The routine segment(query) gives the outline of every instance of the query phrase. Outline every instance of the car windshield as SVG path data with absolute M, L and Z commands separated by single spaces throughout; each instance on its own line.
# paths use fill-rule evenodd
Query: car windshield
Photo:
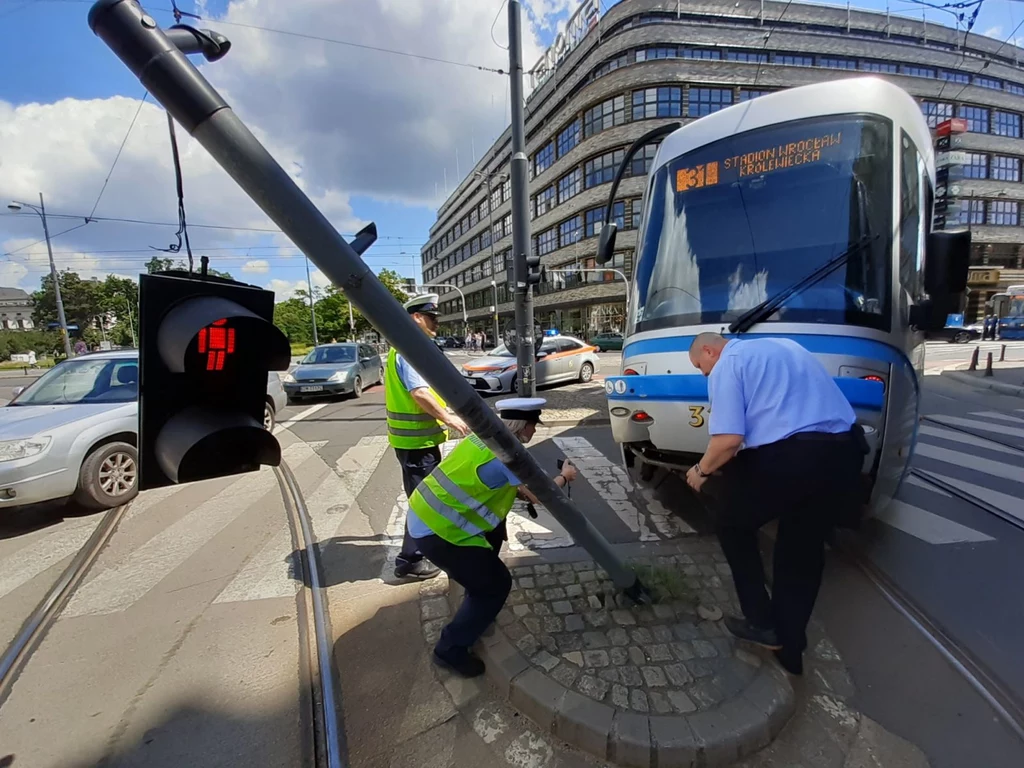
M 636 271 L 631 331 L 635 332 L 695 324 L 731 322 L 759 303 L 793 285 L 870 234 L 881 235 L 817 283 L 791 298 L 766 322 L 843 323 L 888 329 L 889 302 L 892 201 L 891 123 L 879 117 L 843 116 L 794 121 L 746 132 L 703 146 L 660 167 L 653 180 Z
M 507 357 L 514 357 L 517 355 L 513 352 L 509 351 L 505 344 L 501 344 L 490 351 L 490 355 L 494 356 Z
M 138 360 L 133 358 L 117 359 L 85 359 L 79 358 L 59 364 L 45 374 L 16 397 L 9 405 L 15 406 L 81 404 L 123 403 L 136 401 L 138 394 Z
M 324 364 L 347 363 L 355 362 L 356 358 L 356 349 L 352 346 L 324 346 L 322 347 L 317 347 L 308 353 L 306 357 L 301 360 L 300 365 L 313 364 Z

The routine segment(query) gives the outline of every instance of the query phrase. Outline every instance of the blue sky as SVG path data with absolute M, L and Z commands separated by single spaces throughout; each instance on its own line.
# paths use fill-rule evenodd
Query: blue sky
M 444 195 L 444 178 L 450 191 L 506 125 L 507 79 L 490 72 L 300 39 L 238 25 L 245 24 L 348 40 L 493 68 L 506 68 L 508 55 L 491 40 L 505 40 L 505 12 L 501 0 L 424 0 L 408 6 L 380 0 L 235 0 L 210 0 L 198 7 L 193 0 L 181 0 L 181 10 L 200 13 L 235 43 L 227 58 L 202 70 L 343 233 L 374 220 L 382 237 L 366 256 L 371 266 L 419 276 L 419 253 Z M 171 223 L 176 217 L 167 135 L 161 111 L 150 103 L 138 108 L 143 88 L 86 26 L 89 3 L 76 0 L 0 0 L 0 177 L 0 198 L 36 199 L 40 188 L 46 195 L 54 234 L 75 225 L 96 205 L 95 216 Z M 181 130 L 186 204 L 195 254 L 208 253 L 213 264 L 247 281 L 271 287 L 284 297 L 305 280 L 304 261 L 285 238 L 256 230 L 273 227 L 210 160 Z M 174 227 L 98 221 L 53 239 L 57 266 L 92 275 L 136 275 L 145 260 L 174 240 Z M 30 214 L 12 216 L 0 208 L 0 282 L 33 290 L 47 267 L 38 219 Z M 549 42 L 575 0 L 532 0 L 525 44 L 529 64 Z M 974 31 L 1004 38 L 1024 16 L 1024 3 L 986 0 Z M 163 26 L 173 23 L 169 0 L 143 3 Z M 135 112 L 140 113 L 97 206 L 96 199 Z M 920 18 L 920 5 L 893 1 L 892 12 Z M 928 19 L 947 24 L 954 20 L 948 13 L 927 10 Z M 858 0 L 852 6 L 885 10 L 885 2 Z M 200 224 L 240 229 L 211 229 Z

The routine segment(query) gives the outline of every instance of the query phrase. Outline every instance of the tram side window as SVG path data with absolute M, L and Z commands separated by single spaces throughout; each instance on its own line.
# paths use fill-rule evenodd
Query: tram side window
M 920 275 L 922 264 L 924 229 L 922 218 L 924 184 L 921 179 L 926 178 L 923 160 L 914 143 L 906 133 L 901 131 L 901 159 L 900 182 L 901 186 L 900 203 L 899 272 L 901 286 L 912 299 L 916 300 L 920 294 Z

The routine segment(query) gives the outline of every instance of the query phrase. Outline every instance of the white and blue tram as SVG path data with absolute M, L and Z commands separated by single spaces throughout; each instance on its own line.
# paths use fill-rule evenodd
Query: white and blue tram
M 709 330 L 729 336 L 783 336 L 795 340 L 819 357 L 853 405 L 871 448 L 864 467 L 866 494 L 873 508 L 884 505 L 895 494 L 907 467 L 916 436 L 924 355 L 923 331 L 942 327 L 948 314 L 963 306 L 970 239 L 968 232 L 932 231 L 935 166 L 930 131 L 915 100 L 897 86 L 877 78 L 856 78 L 790 89 L 741 103 L 687 124 L 664 126 L 640 138 L 627 153 L 612 189 L 596 258 L 603 264 L 614 256 L 616 228 L 610 213 L 618 182 L 633 153 L 652 140 L 665 135 L 648 176 L 629 292 L 621 374 L 606 378 L 612 432 L 627 466 L 646 479 L 656 466 L 684 472 L 702 453 L 707 443 L 707 380 L 689 363 L 688 350 L 696 334 Z

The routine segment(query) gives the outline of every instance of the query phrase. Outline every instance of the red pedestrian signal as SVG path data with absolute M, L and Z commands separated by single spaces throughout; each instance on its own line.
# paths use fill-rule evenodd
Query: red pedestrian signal
M 223 371 L 227 356 L 233 354 L 235 350 L 235 329 L 227 326 L 227 319 L 222 319 L 215 322 L 208 327 L 201 329 L 198 335 L 198 352 L 206 357 L 206 371 Z

